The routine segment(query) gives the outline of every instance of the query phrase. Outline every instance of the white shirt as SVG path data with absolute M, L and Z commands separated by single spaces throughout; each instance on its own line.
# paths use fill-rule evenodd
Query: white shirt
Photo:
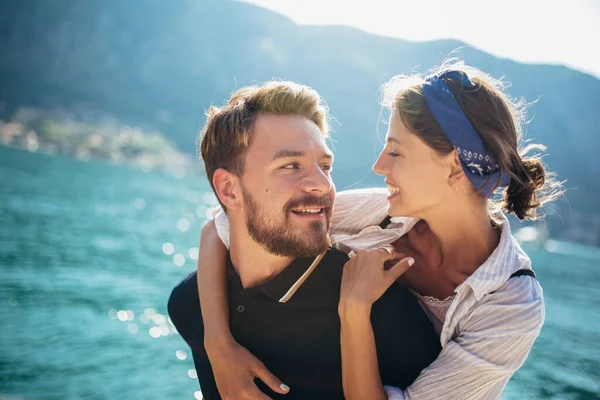
M 521 269 L 531 269 L 531 261 L 512 236 L 508 220 L 501 215 L 501 237 L 498 246 L 486 261 L 464 282 L 455 289 L 455 294 L 446 312 L 440 335 L 442 350 L 437 359 L 421 373 L 414 383 L 405 390 L 385 386 L 389 400 L 412 399 L 497 399 L 512 375 L 524 362 L 543 325 L 545 313 L 542 289 L 536 279 L 526 276 L 510 278 L 513 273 Z M 389 228 L 382 229 L 378 226 L 387 215 L 387 190 L 377 188 L 346 191 L 337 194 L 332 219 L 331 237 L 333 246 L 351 253 L 363 249 L 391 243 L 411 229 L 418 220 L 412 218 L 396 217 Z M 216 224 L 219 235 L 228 247 L 229 229 L 227 217 L 221 211 L 216 218 Z
M 423 296 L 416 292 L 411 290 L 411 291 L 415 296 L 428 317 L 434 325 L 434 329 L 438 337 L 440 336 L 444 325 L 447 313 L 454 299 L 454 295 L 450 296 L 444 300 L 440 300 L 434 297 L 428 296 Z

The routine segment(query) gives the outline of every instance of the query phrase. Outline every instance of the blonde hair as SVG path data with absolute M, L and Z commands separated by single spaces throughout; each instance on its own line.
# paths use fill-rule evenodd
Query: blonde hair
M 453 59 L 429 72 L 436 75 L 448 70 L 465 71 L 476 88 L 465 88 L 460 83 L 446 76 L 443 81 L 450 87 L 458 102 L 493 158 L 512 177 L 509 186 L 503 190 L 502 198 L 499 203 L 491 203 L 491 212 L 495 211 L 499 208 L 514 214 L 520 219 L 536 219 L 537 209 L 562 194 L 561 183 L 554 181 L 551 174 L 546 171 L 541 161 L 541 154 L 546 148 L 541 145 L 522 143 L 522 129 L 526 115 L 525 110 L 526 104 L 523 100 L 515 101 L 506 94 L 504 83 L 479 70 Z M 427 104 L 422 92 L 424 77 L 420 75 L 399 75 L 392 78 L 383 88 L 383 104 L 398 114 L 408 129 L 419 137 L 430 147 L 442 154 L 447 154 L 454 151 L 454 147 L 436 121 Z M 527 155 L 532 151 L 538 151 L 535 155 Z
M 280 115 L 293 115 L 302 116 L 314 122 L 325 137 L 328 137 L 329 127 L 329 112 L 321 96 L 314 90 L 307 86 L 287 81 L 271 81 L 259 86 L 250 86 L 242 88 L 233 93 L 225 105 L 221 107 L 211 106 L 206 114 L 207 119 L 200 136 L 200 157 L 204 161 L 207 177 L 214 191 L 213 176 L 216 170 L 221 168 L 229 171 L 239 176 L 243 174 L 244 166 L 244 155 L 252 140 L 252 129 L 257 116 L 261 113 L 270 113 Z

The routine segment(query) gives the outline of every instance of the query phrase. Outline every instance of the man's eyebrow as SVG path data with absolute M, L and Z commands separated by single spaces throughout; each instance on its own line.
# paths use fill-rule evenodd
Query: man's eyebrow
M 302 157 L 306 155 L 306 152 L 302 151 L 298 151 L 285 149 L 284 149 L 277 151 L 277 152 L 272 159 L 272 161 L 274 161 L 281 158 L 293 158 Z M 328 152 L 327 152 L 322 155 L 322 158 L 333 160 L 334 157 L 332 153 Z
M 286 158 L 301 157 L 305 155 L 305 152 L 285 149 L 282 149 L 277 151 L 277 153 L 273 156 L 272 161 L 274 161 L 280 158 Z

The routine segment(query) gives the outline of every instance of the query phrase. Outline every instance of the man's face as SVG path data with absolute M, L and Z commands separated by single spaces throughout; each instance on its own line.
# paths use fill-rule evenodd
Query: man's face
M 315 124 L 307 118 L 287 115 L 260 114 L 255 121 L 252 143 L 245 154 L 244 171 L 241 180 L 246 226 L 252 238 L 263 246 L 272 254 L 290 257 L 306 257 L 316 255 L 326 250 L 335 190 L 330 174 L 333 161 L 333 155 L 326 145 L 323 135 Z

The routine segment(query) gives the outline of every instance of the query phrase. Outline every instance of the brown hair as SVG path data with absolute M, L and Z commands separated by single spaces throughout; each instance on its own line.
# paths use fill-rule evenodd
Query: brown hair
M 239 176 L 243 174 L 244 166 L 244 155 L 252 140 L 252 129 L 258 113 L 271 113 L 281 115 L 297 115 L 305 117 L 315 123 L 324 136 L 328 137 L 328 110 L 319 94 L 308 86 L 286 81 L 271 81 L 259 86 L 250 86 L 242 88 L 233 93 L 225 105 L 221 108 L 213 106 L 208 110 L 206 123 L 200 134 L 200 156 L 204 162 L 207 177 L 214 192 L 213 177 L 216 170 L 222 168 Z M 221 204 L 225 211 L 225 206 Z
M 479 70 L 454 60 L 450 60 L 430 73 L 436 74 L 448 70 L 457 70 L 465 72 L 474 84 L 475 88 L 467 88 L 450 78 L 444 78 L 445 83 L 450 87 L 462 109 L 481 138 L 490 155 L 512 177 L 509 186 L 503 190 L 503 196 L 500 202 L 496 205 L 522 219 L 536 219 L 537 208 L 557 198 L 562 192 L 560 183 L 553 180 L 542 164 L 540 152 L 545 150 L 545 146 L 532 144 L 519 148 L 525 114 L 525 103 L 521 101 L 513 101 L 504 91 L 504 84 Z M 409 130 L 421 138 L 428 146 L 442 154 L 449 154 L 455 149 L 438 124 L 426 103 L 422 90 L 424 79 L 421 75 L 399 75 L 392 78 L 384 87 L 383 103 L 398 114 Z M 539 151 L 536 155 L 526 156 L 532 150 Z

